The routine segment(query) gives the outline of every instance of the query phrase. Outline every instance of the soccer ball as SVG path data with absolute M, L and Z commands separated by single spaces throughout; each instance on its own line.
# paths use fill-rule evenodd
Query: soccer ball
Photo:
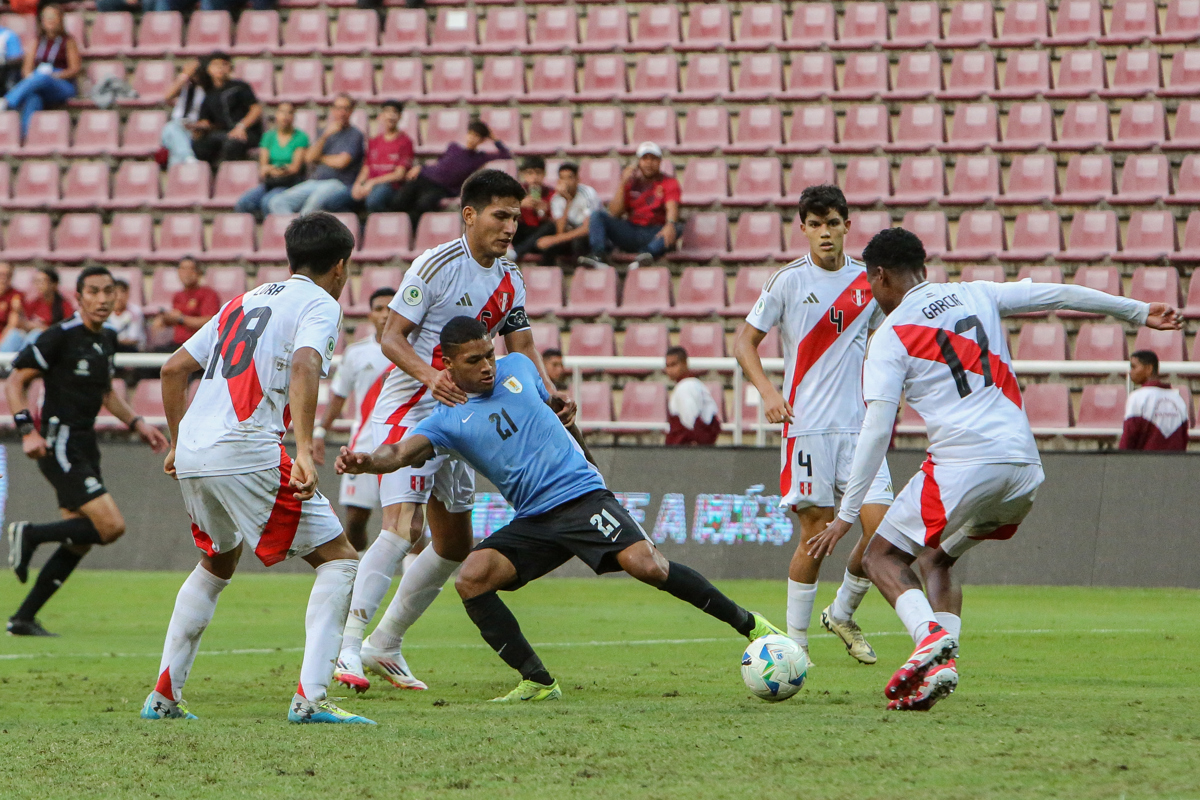
M 741 673 L 745 684 L 750 691 L 760 698 L 769 701 L 782 701 L 796 694 L 805 682 L 808 663 L 803 651 L 795 641 L 786 636 L 771 634 L 755 640 L 747 648 L 742 657 Z

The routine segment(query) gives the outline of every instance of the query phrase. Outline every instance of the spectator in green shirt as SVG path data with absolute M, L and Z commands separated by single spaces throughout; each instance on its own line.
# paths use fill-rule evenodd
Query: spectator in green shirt
M 262 183 L 246 192 L 236 203 L 235 210 L 244 213 L 251 213 L 260 219 L 267 213 L 267 203 L 273 197 L 304 180 L 305 153 L 310 144 L 309 138 L 305 132 L 294 128 L 294 104 L 287 102 L 277 105 L 273 125 L 262 137 L 259 148 L 259 173 Z

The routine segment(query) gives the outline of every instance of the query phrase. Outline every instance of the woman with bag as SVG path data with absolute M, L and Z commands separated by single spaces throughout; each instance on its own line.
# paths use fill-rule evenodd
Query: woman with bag
M 10 108 L 20 111 L 22 136 L 26 135 L 33 113 L 49 106 L 54 107 L 63 105 L 77 95 L 76 79 L 83 67 L 78 44 L 72 36 L 65 32 L 63 12 L 59 6 L 47 5 L 40 14 L 38 43 L 35 48 L 26 52 L 22 69 L 23 79 L 0 100 L 0 111 Z
M 294 104 L 284 101 L 276 107 L 274 124 L 262 137 L 259 148 L 259 173 L 262 183 L 246 192 L 236 203 L 235 210 L 244 213 L 251 213 L 260 219 L 266 214 L 268 201 L 277 194 L 303 181 L 305 153 L 310 144 L 309 137 L 305 132 L 294 128 Z

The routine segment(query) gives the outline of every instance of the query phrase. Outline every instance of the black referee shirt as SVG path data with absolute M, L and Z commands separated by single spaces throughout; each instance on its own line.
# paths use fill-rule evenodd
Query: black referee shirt
M 42 408 L 41 422 L 43 433 L 52 417 L 73 430 L 92 431 L 104 398 L 111 389 L 114 368 L 113 359 L 117 343 L 117 332 L 107 327 L 97 332 L 90 331 L 77 314 L 68 319 L 50 326 L 32 343 L 22 349 L 12 364 L 13 368 L 31 368 L 41 371 L 45 388 L 45 397 Z

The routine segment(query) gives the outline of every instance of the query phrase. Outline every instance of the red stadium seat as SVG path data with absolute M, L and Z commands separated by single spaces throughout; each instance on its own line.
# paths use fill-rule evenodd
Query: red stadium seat
M 1114 191 L 1113 165 L 1111 155 L 1077 154 L 1071 156 L 1068 163 L 1063 191 L 1055 197 L 1055 203 L 1066 204 L 1093 205 L 1112 196 Z
M 1099 93 L 1103 97 L 1134 98 L 1156 93 L 1162 85 L 1162 73 L 1158 53 L 1149 49 L 1138 49 L 1134 50 L 1121 50 L 1118 55 L 1110 88 Z
M 1116 138 L 1107 148 L 1111 150 L 1144 150 L 1164 144 L 1167 138 L 1167 127 L 1163 103 L 1156 101 L 1127 103 L 1122 106 Z
M 582 428 L 586 430 L 588 422 L 613 422 L 613 401 L 611 391 L 611 385 L 606 381 L 601 381 L 585 381 L 580 384 L 580 396 L 576 398 L 578 405 L 578 411 L 577 418 Z
M 846 165 L 842 188 L 848 203 L 853 206 L 865 205 L 869 206 L 881 201 L 885 201 L 891 196 L 891 176 L 889 160 L 885 157 L 872 157 L 849 158 Z
M 101 250 L 101 222 L 99 214 L 74 213 L 63 215 L 54 233 L 53 253 L 48 254 L 48 260 L 65 263 L 77 263 L 89 260 Z
M 679 345 L 685 349 L 691 357 L 707 357 L 720 358 L 726 355 L 724 328 L 723 323 L 707 323 L 687 322 L 680 325 Z
M 768 150 L 775 149 L 782 145 L 782 122 L 781 111 L 778 105 L 744 107 L 738 115 L 738 128 L 732 145 L 724 148 L 727 153 L 761 154 Z
M 0 207 L 6 204 L 11 196 L 11 165 L 6 162 L 0 162 Z
M 370 297 L 377 289 L 386 289 L 397 290 L 401 284 L 403 276 L 402 271 L 398 268 L 371 266 L 363 269 L 359 287 L 354 297 L 354 303 L 350 305 L 350 311 L 358 316 L 365 316 L 370 311 Z M 348 299 L 349 292 L 344 292 L 342 297 L 343 301 Z
M 992 44 L 1007 47 L 1025 47 L 1049 38 L 1050 34 L 1049 18 L 1045 0 L 1010 0 L 1004 8 L 1004 21 L 1000 37 Z
M 578 102 L 601 102 L 612 101 L 621 97 L 627 92 L 626 68 L 623 56 L 610 54 L 588 55 L 585 60 L 581 88 L 575 97 Z
M 793 206 L 797 203 L 802 192 L 806 187 L 827 184 L 835 184 L 837 180 L 836 168 L 831 157 L 811 157 L 809 158 L 793 158 L 785 190 L 785 196 L 781 202 L 783 206 Z
M 325 51 L 329 48 L 327 12 L 323 9 L 295 9 L 290 12 L 282 33 L 282 44 L 276 52 L 285 55 L 310 55 Z
M 624 115 L 619 108 L 611 106 L 585 108 L 581 117 L 579 142 L 567 148 L 567 152 L 577 154 L 600 154 L 619 149 L 625 144 Z
M 1162 143 L 1161 148 L 1172 150 L 1192 150 L 1200 148 L 1200 101 L 1180 101 L 1175 116 L 1175 126 L 1171 140 Z
M 1003 99 L 1023 99 L 1048 94 L 1051 88 L 1051 73 L 1048 52 L 1044 50 L 1031 50 L 1010 53 L 1006 61 L 1002 88 L 996 92 L 991 93 L 992 98 Z
M 706 262 L 714 258 L 723 258 L 729 252 L 729 224 L 725 211 L 692 213 L 686 220 L 683 233 L 680 238 L 680 249 L 667 255 L 669 261 Z
M 155 420 L 165 419 L 165 414 L 162 397 L 161 380 L 156 378 L 150 379 L 144 378 L 139 380 L 134 390 L 131 406 L 135 414 Z
M 685 122 L 683 134 L 680 144 L 674 149 L 675 153 L 683 154 L 700 153 L 709 153 L 726 148 L 730 142 L 730 127 L 727 108 L 718 105 L 696 106 L 689 108 Z
M 647 318 L 657 315 L 671 315 L 671 281 L 670 270 L 665 267 L 648 267 L 628 272 L 622 292 L 622 301 L 620 307 L 611 307 L 607 310 L 611 316 L 618 318 Z M 577 270 L 576 275 L 580 275 L 581 271 Z
M 570 337 L 565 354 L 572 356 L 613 357 L 615 352 L 613 326 L 609 323 L 574 323 L 570 329 Z
M 1080 326 L 1076 339 L 1073 357 L 1075 361 L 1123 361 L 1128 358 L 1127 345 L 1124 329 L 1117 323 L 1085 323 Z
M 726 285 L 724 271 L 722 267 L 689 267 L 684 269 L 676 292 L 675 305 L 670 314 L 675 317 L 707 317 L 724 312 L 726 307 Z
M 1051 45 L 1079 45 L 1100 40 L 1103 35 L 1103 17 L 1099 0 L 1063 0 L 1059 4 L 1055 22 L 1055 34 L 1045 42 Z
M 965 0 L 954 4 L 945 35 L 941 43 L 943 47 L 964 48 L 973 48 L 997 38 L 994 12 L 991 1 Z
M 62 198 L 55 206 L 64 209 L 94 209 L 103 207 L 109 198 L 109 168 L 106 161 L 73 161 L 69 167 L 62 188 Z
M 1161 361 L 1175 362 L 1187 360 L 1187 355 L 1183 330 L 1157 330 L 1142 327 L 1138 332 L 1135 339 L 1134 351 L 1149 350 L 1157 354 Z
M 748 3 L 740 5 L 741 10 L 735 43 L 726 46 L 726 50 L 761 50 L 784 42 L 784 31 L 783 6 L 778 3 Z
M 113 184 L 113 199 L 106 204 L 112 208 L 135 208 L 143 206 L 157 206 L 160 198 L 159 191 L 159 165 L 152 161 L 122 161 Z
M 1054 197 L 1058 193 L 1057 172 L 1054 156 L 1049 154 L 1015 155 L 1009 170 L 1008 181 L 1004 196 L 995 199 L 995 203 L 1021 205 L 1036 204 L 1049 197 Z
M 579 178 L 581 183 L 591 186 L 597 193 L 603 202 L 609 202 L 619 188 L 622 166 L 618 160 L 613 158 L 594 158 L 585 160 L 580 165 L 580 171 Z
M 673 46 L 676 51 L 703 51 L 712 50 L 728 45 L 732 40 L 732 30 L 729 6 L 722 4 L 699 4 L 690 10 L 687 29 L 683 42 Z M 780 34 L 779 41 L 784 40 Z
M 1056 141 L 1048 144 L 1051 150 L 1087 151 L 1099 145 L 1106 145 L 1110 137 L 1109 109 L 1104 102 L 1078 102 L 1068 104 L 1063 114 L 1061 131 Z
M 340 94 L 348 95 L 356 101 L 370 101 L 375 97 L 374 82 L 374 68 L 370 58 L 339 58 L 334 60 L 330 81 L 329 96 L 334 97 Z
M 793 55 L 788 73 L 787 90 L 777 95 L 779 99 L 792 100 L 813 100 L 833 96 L 836 91 L 836 67 L 831 53 L 797 53 Z
M 888 13 L 886 5 L 881 2 L 845 2 L 841 31 L 837 40 L 826 42 L 829 46 L 840 49 L 868 49 L 876 44 L 886 41 L 888 37 Z
M 356 260 L 372 262 L 384 262 L 393 260 L 399 254 L 408 252 L 411 248 L 411 223 L 407 213 L 375 213 L 368 215 L 364 231 L 362 247 L 355 255 Z
M 20 114 L 15 111 L 0 112 L 0 154 L 14 154 L 20 150 L 21 141 L 20 124 Z
M 244 59 L 239 59 L 234 68 L 234 76 L 248 83 L 254 91 L 257 98 L 262 102 L 272 102 L 275 98 L 274 63 L 268 60 Z
M 415 52 L 422 52 L 428 48 L 427 17 L 424 9 L 414 8 L 390 8 L 386 17 L 378 51 L 386 55 L 409 55 Z
M 1059 256 L 1063 248 L 1061 223 L 1056 212 L 1050 211 L 1027 211 L 1019 214 L 1016 219 L 1009 248 L 1001 256 L 1004 260 L 1015 261 L 1040 261 L 1049 256 Z
M 489 10 L 486 20 L 484 34 L 481 44 L 471 49 L 475 52 L 492 53 L 508 53 L 524 51 L 528 45 L 527 15 L 525 9 L 514 7 L 500 7 Z
M 524 267 L 522 272 L 526 288 L 526 310 L 531 316 L 538 317 L 556 313 L 563 308 L 563 271 L 557 267 Z M 376 214 L 368 217 L 368 227 L 373 218 L 380 215 Z M 407 217 L 402 214 L 397 216 Z
M 1159 154 L 1146 154 L 1142 155 L 1131 155 L 1126 159 L 1117 193 L 1114 202 L 1122 204 L 1147 204 L 1168 198 L 1171 193 L 1170 166 L 1166 156 Z
M 576 92 L 575 76 L 576 71 L 573 57 L 554 55 L 534 59 L 530 88 L 526 96 L 526 101 L 542 103 L 554 103 L 573 98 Z
M 665 323 L 631 323 L 626 325 L 624 339 L 622 343 L 621 355 L 625 357 L 663 357 L 669 346 L 669 334 Z M 652 370 L 637 370 L 644 375 Z
M 853 258 L 860 258 L 863 249 L 874 235 L 884 229 L 893 226 L 888 211 L 861 211 L 851 213 L 850 219 L 851 227 L 844 241 L 844 251 Z
M 972 51 L 955 52 L 946 89 L 937 95 L 942 99 L 975 99 L 985 95 L 989 95 L 997 90 L 997 72 L 993 54 L 988 51 Z M 958 3 L 956 10 L 964 5 L 973 5 L 970 3 Z
M 737 84 L 732 96 L 733 100 L 745 102 L 756 102 L 775 98 L 783 94 L 783 70 L 779 53 L 758 53 L 742 55 Z
M 630 50 L 648 50 L 655 51 L 674 46 L 680 42 L 680 20 L 678 7 L 672 4 L 651 4 L 640 7 L 636 34 L 633 38 Z
M 1063 323 L 1027 323 L 1021 327 L 1015 352 L 1015 358 L 1019 360 L 1063 361 L 1067 359 L 1066 334 Z
M 884 95 L 891 100 L 902 100 L 921 99 L 934 96 L 940 93 L 943 88 L 941 59 L 937 53 L 925 51 L 903 53 L 900 57 L 897 75 L 893 88 Z
M 909 156 L 902 160 L 892 198 L 893 203 L 905 205 L 924 205 L 932 201 L 940 201 L 944 198 L 946 181 L 943 161 L 940 156 Z
M 891 39 L 883 44 L 885 48 L 898 49 L 924 49 L 927 45 L 940 43 L 942 36 L 942 28 L 941 11 L 936 2 L 924 2 L 916 0 L 911 0 L 896 6 L 895 24 Z
M 1055 138 L 1054 115 L 1049 103 L 1043 102 L 1018 103 L 1010 107 L 1007 116 L 1007 126 L 1003 141 L 992 145 L 994 150 L 1003 151 L 1033 151 L 1044 145 L 1052 147 Z
M 586 20 L 586 30 L 576 50 L 587 52 L 597 52 L 621 50 L 629 45 L 629 24 L 626 6 L 591 7 Z
M 295 59 L 284 62 L 284 67 L 279 77 L 276 99 L 281 102 L 290 102 L 301 104 L 322 100 L 325 96 L 324 81 L 324 67 L 320 59 Z
M 480 119 L 488 125 L 494 139 L 504 142 L 510 149 L 519 154 L 527 152 L 522 143 L 522 127 L 521 114 L 519 108 L 511 107 L 500 107 L 498 108 L 483 108 L 479 110 Z M 492 162 L 489 166 L 494 168 L 507 170 L 507 165 L 515 163 L 510 160 Z M 515 164 L 511 173 L 516 174 Z
M 573 122 L 570 110 L 562 107 L 544 107 L 533 109 L 530 119 L 528 143 L 521 147 L 516 147 L 517 152 L 542 153 L 551 153 L 567 149 L 573 144 L 572 128 Z
M 1107 76 L 1103 54 L 1100 50 L 1080 49 L 1066 52 L 1061 61 L 1058 76 L 1053 89 L 1045 93 L 1048 97 L 1063 98 L 1083 98 L 1095 93 L 1099 93 L 1107 88 Z
M 258 270 L 255 276 L 254 283 L 257 287 L 269 283 L 278 283 L 289 279 L 291 273 L 289 268 L 285 266 L 262 266 Z M 348 282 L 346 289 L 343 293 L 343 297 L 349 293 L 350 286 Z M 355 338 L 362 338 L 359 333 L 359 329 L 355 329 Z
M 1178 179 L 1175 185 L 1173 194 L 1162 198 L 1168 203 L 1190 205 L 1200 205 L 1200 154 L 1190 153 L 1184 157 L 1179 169 Z
M 4 238 L 4 257 L 11 261 L 20 261 L 44 258 L 51 252 L 50 234 L 51 228 L 49 215 L 37 213 L 19 213 L 10 215 Z
M 420 144 L 416 149 L 419 154 L 432 155 L 442 153 L 451 142 L 461 142 L 465 136 L 470 119 L 469 110 L 462 108 L 437 108 L 430 111 L 427 120 L 426 132 Z
M 86 85 L 94 87 L 100 84 L 109 77 L 128 82 L 127 70 L 123 62 L 119 61 L 85 61 L 86 71 Z
M 638 108 L 635 115 L 630 143 L 621 149 L 622 152 L 633 154 L 639 142 L 652 141 L 669 151 L 674 151 L 678 141 L 677 117 L 673 108 L 656 105 Z
M 1074 284 L 1102 291 L 1115 296 L 1123 296 L 1121 278 L 1118 269 L 1114 267 L 1080 267 L 1075 272 L 1073 279 Z M 1059 318 L 1076 318 L 1101 319 L 1102 315 L 1070 310 L 1060 310 L 1055 313 Z
M 255 222 L 252 215 L 239 213 L 227 213 L 214 216 L 211 229 L 209 245 L 204 253 L 193 253 L 193 255 L 206 261 L 225 262 L 249 259 L 254 253 L 254 242 Z
M 188 55 L 207 55 L 213 52 L 227 52 L 231 46 L 231 22 L 229 13 L 224 11 L 207 11 L 199 10 L 193 12 L 188 23 L 186 41 L 181 52 Z
M 654 54 L 640 56 L 636 65 L 632 89 L 625 96 L 626 102 L 657 102 L 674 97 L 679 92 L 678 63 L 675 55 Z
M 176 261 L 187 255 L 198 255 L 203 251 L 202 240 L 203 225 L 198 214 L 179 213 L 163 215 L 154 254 L 155 261 Z
M 857 104 L 849 107 L 846 112 L 845 124 L 841 139 L 838 143 L 829 145 L 830 150 L 836 152 L 870 152 L 881 146 L 885 146 L 891 141 L 889 118 L 886 106 L 882 104 Z
M 411 260 L 416 258 L 427 250 L 461 235 L 462 229 L 461 216 L 456 212 L 434 212 L 425 214 L 420 217 L 411 252 L 399 254 L 404 258 Z
M 179 52 L 182 48 L 183 17 L 178 11 L 157 11 L 143 13 L 139 26 L 136 46 L 130 54 L 140 57 L 153 57 Z
M 134 27 L 132 14 L 124 11 L 103 13 L 95 16 L 83 55 L 90 58 L 106 58 L 125 55 L 134 51 Z
M 423 92 L 423 68 L 421 60 L 416 58 L 390 58 L 385 60 L 380 79 L 380 95 L 386 97 L 408 97 L 420 103 Z M 418 138 L 413 136 L 414 142 Z
M 535 346 L 539 352 L 552 348 L 562 349 L 562 343 L 558 323 L 553 322 L 545 323 L 533 322 L 531 328 L 534 338 Z M 498 342 L 503 343 L 502 337 Z
M 1100 39 L 1102 44 L 1110 45 L 1133 44 L 1154 38 L 1158 35 L 1158 12 L 1154 0 L 1114 0 L 1108 33 Z
M 1028 384 L 1023 393 L 1023 407 L 1035 436 L 1052 436 L 1055 432 L 1070 428 L 1073 420 L 1069 389 L 1065 384 L 1057 383 Z
M 665 425 L 667 420 L 667 390 L 665 384 L 650 382 L 631 381 L 623 387 L 618 423 L 651 423 Z M 636 433 L 646 431 L 644 427 L 630 427 L 626 432 Z
M 579 43 L 577 14 L 575 8 L 555 5 L 538 9 L 531 43 L 523 49 L 527 52 L 558 52 L 577 49 Z
M 688 61 L 684 88 L 676 95 L 676 99 L 682 101 L 708 101 L 731 94 L 730 73 L 728 57 L 725 53 L 698 53 L 691 56 Z
M 136 99 L 124 100 L 120 102 L 125 105 L 156 105 L 165 101 L 166 96 L 176 76 L 174 68 L 170 62 L 163 60 L 142 60 L 137 63 L 131 83 L 132 87 L 139 95 Z
M 20 154 L 25 157 L 47 156 L 67 151 L 69 147 L 71 124 L 69 112 L 62 110 L 43 110 L 35 112 L 32 116 Z
M 152 248 L 153 221 L 149 214 L 134 214 L 116 213 L 112 217 L 109 227 L 108 243 L 103 253 L 97 256 L 99 260 L 110 262 L 125 262 L 149 259 Z
M 847 54 L 840 87 L 834 95 L 837 100 L 861 100 L 885 96 L 890 88 L 888 56 L 881 52 L 864 52 Z
M 792 115 L 792 120 L 787 141 L 781 148 L 777 148 L 780 152 L 791 153 L 814 153 L 826 148 L 832 148 L 837 141 L 836 128 L 836 118 L 832 107 L 823 105 L 811 105 L 797 108 Z
M 60 198 L 60 172 L 58 164 L 52 161 L 34 161 L 26 160 L 20 162 L 15 180 L 13 182 L 13 197 L 5 201 L 6 206 L 12 208 L 42 208 L 56 204 Z
M 999 265 L 975 265 L 971 266 L 965 266 L 961 269 L 960 276 L 960 281 L 964 282 L 981 281 L 987 281 L 997 283 L 1004 283 L 1006 280 L 1006 274 L 1004 268 Z
M 942 204 L 976 205 L 992 201 L 999 197 L 1001 192 L 999 158 L 994 155 L 959 156 L 955 164 L 951 192 L 942 200 Z
M 153 154 L 159 149 L 161 132 L 166 120 L 166 113 L 158 110 L 136 110 L 131 112 L 124 126 L 121 146 L 111 151 L 122 157 L 145 157 Z
M 782 200 L 782 169 L 779 159 L 772 157 L 744 158 L 739 162 L 737 176 L 732 197 L 724 203 L 731 206 L 748 206 L 752 207 L 777 204 Z
M 681 183 L 681 203 L 690 206 L 708 206 L 715 202 L 724 202 L 729 196 L 728 168 L 724 158 L 694 158 L 687 161 Z
M 956 107 L 950 136 L 947 144 L 939 148 L 944 151 L 974 152 L 994 145 L 1000 140 L 997 104 L 990 102 L 981 103 L 960 104 Z
M 1094 262 L 1102 260 L 1105 256 L 1117 252 L 1119 245 L 1119 235 L 1118 222 L 1114 211 L 1084 210 L 1076 213 L 1071 225 L 1067 248 L 1057 257 L 1066 261 Z
M 260 55 L 274 52 L 279 48 L 280 20 L 278 12 L 274 10 L 257 10 L 247 9 L 242 12 L 238 19 L 235 41 L 229 52 L 235 55 Z
M 730 263 L 770 262 L 781 258 L 783 249 L 782 242 L 782 222 L 779 212 L 746 212 L 741 214 L 737 221 L 737 227 L 734 237 L 734 244 L 728 253 L 720 255 L 721 260 Z
M 598 317 L 617 307 L 617 276 L 615 270 L 609 269 L 577 270 L 573 277 L 569 291 L 567 304 L 558 314 L 565 318 Z
M 1182 315 L 1187 319 L 1195 319 L 1200 318 L 1200 280 L 1189 280 L 1189 286 L 1185 304 L 1182 310 Z M 1200 360 L 1200 352 L 1197 352 L 1196 346 L 1193 344 L 1193 360 Z
M 837 15 L 832 3 L 824 2 L 806 2 L 796 7 L 792 19 L 792 23 L 787 40 L 781 45 L 776 41 L 776 46 L 786 49 L 809 51 L 819 49 L 834 42 L 836 38 L 836 23 Z
M 476 95 L 477 101 L 503 103 L 511 99 L 521 99 L 525 93 L 525 70 L 523 60 L 520 56 L 489 56 L 484 61 L 479 83 L 479 90 Z M 509 139 L 501 139 L 508 143 Z
M 119 140 L 120 120 L 117 112 L 108 110 L 84 110 L 80 114 L 75 127 L 73 141 L 69 149 L 69 155 L 76 157 L 81 156 L 96 156 L 116 153 L 120 147 Z
M 1135 268 L 1130 286 L 1130 297 L 1145 302 L 1161 302 L 1176 307 L 1180 304 L 1181 297 L 1178 271 L 1172 267 L 1154 267 L 1144 266 Z
M 910 211 L 904 216 L 903 227 L 916 234 L 921 241 L 928 257 L 933 258 L 938 258 L 943 256 L 949 248 L 948 242 L 949 238 L 948 225 L 945 213 L 941 211 Z
M 731 318 L 744 318 L 751 310 L 758 299 L 763 287 L 775 270 L 770 267 L 743 267 L 737 271 L 732 299 L 728 307 L 721 311 L 722 315 Z
M 422 102 L 438 104 L 450 104 L 472 99 L 475 91 L 475 67 L 471 57 L 448 57 L 434 59 L 428 78 L 428 89 Z
M 211 169 L 207 163 L 197 162 L 175 164 L 168 171 L 163 197 L 158 206 L 165 208 L 185 208 L 198 207 L 206 204 L 211 194 L 210 184 L 212 175 Z
M 202 202 L 205 206 L 215 208 L 232 208 L 236 202 L 246 191 L 257 186 L 259 182 L 257 162 L 245 161 L 222 161 L 215 177 L 212 199 Z
M 942 257 L 945 261 L 973 261 L 986 260 L 1001 256 L 1005 248 L 1005 236 L 1004 221 L 998 211 L 980 210 L 971 210 L 963 213 L 960 217 L 957 228 L 957 236 L 954 249 Z
M 284 233 L 288 225 L 296 215 L 288 214 L 283 215 L 272 214 L 266 216 L 261 226 L 258 247 L 249 260 L 260 263 L 286 261 L 286 252 L 284 240 Z M 425 217 L 431 216 L 426 213 Z M 401 254 L 407 256 L 410 254 Z
M 1167 96 L 1192 97 L 1200 94 L 1200 49 L 1186 49 L 1177 51 L 1173 56 L 1169 84 L 1166 88 L 1159 89 L 1156 94 L 1161 97 Z
M 1161 34 L 1155 37 L 1155 43 L 1195 42 L 1200 37 L 1200 5 L 1193 0 L 1169 0 L 1165 19 Z
M 1082 438 L 1109 438 L 1119 435 L 1123 426 L 1126 397 L 1126 389 L 1124 385 L 1093 385 L 1084 386 L 1076 428 L 1100 430 L 1104 433 L 1091 434 L 1073 431 L 1069 432 L 1067 436 Z

